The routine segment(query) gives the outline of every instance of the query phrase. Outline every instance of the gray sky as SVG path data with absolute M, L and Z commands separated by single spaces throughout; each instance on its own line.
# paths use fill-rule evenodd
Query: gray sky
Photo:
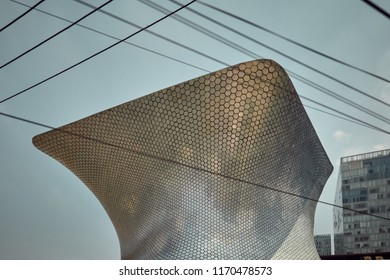
M 0 259 L 120 259 L 119 244 L 115 231 L 107 215 L 97 200 L 78 178 L 59 163 L 36 149 L 31 142 L 32 137 L 48 130 L 47 129 L 0 116 Z M 201 70 L 123 43 L 87 62 L 0 105 L 1 112 L 57 127 L 161 89 L 206 74 Z M 203 0 L 329 55 L 386 78 L 390 79 L 390 20 L 360 1 L 278 0 Z M 115 39 L 75 26 L 27 55 L 0 70 L 0 100 L 5 98 L 38 82 L 114 43 Z M 321 200 L 333 203 L 340 157 L 360 153 L 390 148 L 389 135 L 330 116 L 308 108 L 307 112 L 335 169 L 324 189 Z M 194 3 L 192 8 L 290 56 L 312 66 L 381 100 L 390 103 L 390 84 L 318 56 L 246 24 Z M 195 15 L 186 9 L 177 13 L 263 57 L 273 59 L 284 67 L 390 119 L 389 107 L 374 101 L 257 44 Z M 0 33 L 0 61 L 1 65 L 65 27 L 68 23 L 36 11 L 32 12 Z M 154 26 L 150 30 L 167 37 L 231 65 L 253 59 L 170 18 Z M 127 41 L 211 71 L 220 69 L 226 66 L 143 32 Z M 137 1 L 115 0 L 103 9 L 141 26 L 146 26 L 164 15 Z M 389 131 L 390 125 L 346 105 L 292 78 L 293 82 L 299 94 Z M 138 29 L 98 12 L 79 23 L 119 38 L 127 37 Z M 92 9 L 70 0 L 47 0 L 37 8 L 75 22 Z M 332 207 L 318 204 L 315 223 L 315 234 L 331 233 L 332 229 Z M 28 8 L 7 0 L 1 0 L 0 5 L 0 29 Z M 178 7 L 166 0 L 157 2 L 171 11 Z M 378 4 L 390 11 L 390 1 L 374 0 Z M 21 0 L 24 4 L 33 5 L 38 1 Z M 98 6 L 105 1 L 89 1 Z M 302 99 L 304 104 L 320 107 Z

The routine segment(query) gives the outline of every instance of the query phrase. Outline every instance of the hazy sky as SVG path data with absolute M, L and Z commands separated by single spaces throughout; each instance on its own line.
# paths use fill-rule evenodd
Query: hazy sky
M 0 259 L 120 259 L 119 243 L 113 226 L 99 202 L 77 177 L 59 163 L 35 148 L 31 141 L 32 137 L 48 129 L 0 116 Z M 161 89 L 205 74 L 205 71 L 122 42 L 115 47 L 83 64 L 0 105 L 1 112 L 57 127 Z M 353 0 L 294 0 L 203 0 L 209 3 L 329 55 L 386 78 L 390 79 L 390 20 L 361 1 Z M 366 97 L 261 46 L 252 40 L 261 42 L 390 104 L 390 84 L 318 56 L 244 23 L 212 10 L 196 2 L 191 8 L 245 34 L 251 41 L 186 10 L 180 11 L 179 15 L 204 27 L 262 57 L 273 59 L 284 67 L 381 115 L 390 118 L 389 107 Z M 0 70 L 0 100 L 10 96 L 58 72 L 114 43 L 116 39 L 76 26 Z M 324 189 L 321 200 L 333 203 L 340 157 L 370 151 L 390 148 L 389 134 L 377 131 L 306 108 L 307 112 L 335 169 Z M 0 33 L 0 64 L 2 65 L 70 24 L 38 11 L 33 11 Z M 229 65 L 251 60 L 251 57 L 192 29 L 170 17 L 154 26 L 150 30 Z M 225 65 L 158 38 L 150 33 L 142 32 L 127 41 L 210 71 L 225 68 Z M 164 15 L 137 1 L 115 0 L 102 9 L 141 26 L 146 26 Z M 299 94 L 384 129 L 390 132 L 390 125 L 353 108 L 293 78 L 294 84 Z M 102 13 L 97 12 L 79 23 L 118 38 L 123 38 L 136 31 L 135 27 Z M 71 0 L 46 0 L 39 9 L 73 21 L 90 12 L 91 8 Z M 332 232 L 332 207 L 318 204 L 315 223 L 315 234 Z M 0 29 L 28 9 L 12 1 L 2 0 L 0 4 Z M 170 10 L 178 8 L 171 1 L 154 1 Z M 390 1 L 374 0 L 378 4 L 390 12 Z M 304 104 L 328 110 L 303 99 Z M 20 0 L 24 4 L 32 5 L 39 1 Z M 89 1 L 92 5 L 99 5 L 105 1 Z

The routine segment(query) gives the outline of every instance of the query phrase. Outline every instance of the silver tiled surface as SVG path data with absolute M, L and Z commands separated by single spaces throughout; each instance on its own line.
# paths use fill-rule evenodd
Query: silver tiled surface
M 236 65 L 156 92 L 37 136 L 33 140 L 35 146 L 62 163 L 79 177 L 90 189 L 103 205 L 114 225 L 120 241 L 122 259 L 318 259 L 313 239 L 313 221 L 316 202 L 281 192 L 292 193 L 317 200 L 328 177 L 333 169 L 323 148 L 285 71 L 275 62 L 268 60 L 257 60 Z

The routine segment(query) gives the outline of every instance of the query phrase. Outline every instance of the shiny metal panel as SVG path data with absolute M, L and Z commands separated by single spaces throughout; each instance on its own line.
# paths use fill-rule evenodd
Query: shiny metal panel
M 159 91 L 34 137 L 33 142 L 36 147 L 62 163 L 82 180 L 99 200 L 111 219 L 119 237 L 122 259 L 319 259 L 313 239 L 313 224 L 315 207 L 324 185 L 333 168 L 285 71 L 275 62 L 268 60 L 256 60 L 233 66 Z

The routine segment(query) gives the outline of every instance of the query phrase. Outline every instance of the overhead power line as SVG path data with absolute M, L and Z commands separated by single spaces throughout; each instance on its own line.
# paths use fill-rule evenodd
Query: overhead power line
M 45 1 L 46 0 L 42 0 L 38 2 L 34 5 L 29 8 L 31 9 L 29 9 L 22 14 L 20 15 L 9 23 L 0 29 L 0 32 L 4 31 L 6 29 L 13 24 L 19 20 L 33 10 L 39 5 Z
M 344 100 L 340 100 L 341 96 L 333 92 L 328 90 L 313 82 L 308 80 L 297 74 L 291 71 L 288 71 L 291 76 L 314 88 L 327 94 L 331 94 L 338 95 L 334 98 L 336 98 L 343 102 L 352 106 L 354 106 L 349 103 L 353 101 L 348 102 Z M 164 57 L 195 68 L 201 70 L 205 72 L 210 73 L 211 71 L 188 63 L 163 54 L 125 41 L 123 42 L 144 50 Z M 224 40 L 219 40 L 223 43 L 230 42 L 232 43 L 228 45 L 242 52 L 253 58 L 261 58 L 260 56 L 238 45 L 232 45 L 234 43 L 226 39 Z M 77 24 L 79 26 L 89 30 L 119 41 L 120 39 L 110 35 L 88 27 L 83 25 Z M 56 18 L 72 23 L 72 21 L 66 19 L 50 13 L 37 9 L 36 10 Z M 209 35 L 216 34 L 212 32 L 197 25 L 199 31 L 204 31 L 204 34 Z M 360 125 L 371 128 L 371 129 L 378 130 L 374 127 L 364 124 L 360 123 Z M 22 5 L 27 6 L 27 5 L 14 0 L 10 0 L 13 2 Z M 104 11 L 102 12 L 110 16 L 116 16 Z M 127 23 L 132 24 L 132 23 L 120 18 L 118 18 Z M 335 115 L 328 113 L 329 115 L 341 118 L 340 116 Z M 374 113 L 370 110 L 367 109 L 366 113 Z M 80 2 L 84 4 L 82 1 L 77 1 Z M 97 8 L 95 7 L 92 6 L 92 8 Z M 195 23 L 190 22 L 194 25 Z M 163 39 L 166 37 L 162 37 Z M 227 63 L 223 63 L 227 65 Z M 201 30 L 199 28 L 203 29 Z
M 193 0 L 175 10 L 169 14 L 165 16 L 142 28 L 126 37 L 103 49 L 69 67 L 68 67 L 61 71 L 31 86 L 0 101 L 0 103 L 3 103 L 13 98 L 22 94 L 27 91 L 56 77 L 72 69 L 93 58 L 118 45 L 124 41 L 144 31 L 158 23 L 174 14 L 179 11 L 187 7 L 193 3 L 197 1 L 198 0 Z
M 220 173 L 212 171 L 202 168 L 194 166 L 171 159 L 169 159 L 126 147 L 119 145 L 73 132 L 67 130 L 62 128 L 57 128 L 41 123 L 27 119 L 12 115 L 0 112 L 0 115 L 23 122 L 42 127 L 55 130 L 60 132 L 74 136 L 90 141 L 97 142 L 97 143 L 115 148 L 129 152 L 146 157 L 155 159 L 161 161 L 167 162 L 171 164 L 183 166 L 195 170 L 216 176 L 219 176 L 240 183 L 242 183 L 276 192 L 302 199 L 303 199 L 345 210 L 353 212 L 358 214 L 365 215 L 385 220 L 390 220 L 390 218 L 385 217 L 349 208 L 316 199 L 302 195 L 291 192 L 286 191 L 245 180 L 233 177 L 233 176 Z
M 98 7 L 97 7 L 92 11 L 88 13 L 76 21 L 59 31 L 54 34 L 36 45 L 33 47 L 14 58 L 4 64 L 0 66 L 0 70 L 1 69 L 15 61 L 19 59 L 25 55 L 36 49 L 47 42 L 69 29 L 84 19 L 97 11 L 108 4 L 114 0 L 110 0 L 106 2 Z
M 255 43 L 276 53 L 280 55 L 317 73 L 344 86 L 357 92 L 358 93 L 389 107 L 390 107 L 390 104 L 363 91 L 351 85 L 328 74 L 297 59 L 263 43 L 231 27 L 205 15 L 193 9 L 189 8 L 187 10 L 216 24 L 246 39 Z M 180 4 L 179 2 L 172 0 L 170 1 L 178 5 Z
M 374 129 L 374 128 L 370 126 L 357 121 L 356 121 L 346 118 L 340 116 L 320 109 L 306 104 L 303 104 L 304 107 L 313 110 L 338 118 L 355 124 L 367 127 L 367 128 Z M 375 130 L 377 130 L 376 128 Z
M 184 61 L 164 54 L 150 49 L 127 41 L 124 41 L 123 43 L 143 50 L 166 58 L 177 62 L 205 72 L 209 72 L 209 71 L 205 69 L 190 63 Z M 87 26 L 79 23 L 76 24 L 76 25 L 89 31 L 102 35 L 106 37 L 117 41 L 121 40 L 121 38 L 113 36 L 109 34 Z M 58 19 L 69 23 L 73 23 L 74 22 L 70 20 L 59 16 L 40 9 L 35 9 L 35 11 L 37 11 L 47 15 Z M 14 0 L 10 0 L 10 1 L 15 3 L 26 7 L 30 7 L 28 5 L 18 1 Z
M 383 9 L 378 5 L 369 0 L 361 0 L 364 2 L 368 5 L 372 7 L 372 8 L 376 10 L 383 15 L 389 19 L 390 19 L 390 14 L 388 12 Z
M 385 78 L 358 67 L 336 58 L 314 49 L 296 41 L 278 33 L 260 25 L 234 14 L 227 11 L 205 2 L 199 1 L 198 3 L 210 8 L 214 10 L 246 23 L 250 25 L 266 32 L 282 39 L 311 52 L 338 63 L 358 71 L 386 82 L 390 83 L 390 79 Z
M 290 76 L 329 96 L 330 96 L 350 106 L 384 122 L 390 125 L 390 119 L 382 115 L 367 108 L 356 103 L 351 100 L 321 86 L 320 85 L 301 76 L 288 69 L 285 70 L 290 74 Z M 250 50 L 235 43 L 206 28 L 205 28 L 190 20 L 179 15 L 173 15 L 172 18 L 186 25 L 211 38 L 216 40 L 221 43 L 230 47 L 254 59 L 262 58 L 261 56 L 251 51 Z M 158 4 L 150 1 L 138 0 L 140 2 L 156 10 L 166 14 L 170 11 Z
M 161 34 L 154 32 L 150 30 L 145 30 L 146 33 L 151 34 L 168 42 L 183 48 L 197 54 L 206 58 L 212 60 L 225 66 L 229 66 L 230 65 L 214 57 L 201 52 L 196 49 L 193 48 L 185 45 L 161 35 Z M 108 12 L 104 10 L 100 10 L 100 13 L 102 13 L 108 16 L 127 24 L 133 27 L 137 28 L 141 28 L 143 27 L 132 22 L 122 18 L 112 13 Z M 95 8 L 96 7 L 86 2 L 79 0 L 74 0 L 74 1 L 91 8 Z
M 320 85 L 300 75 L 295 73 L 288 70 L 289 75 L 294 78 L 317 90 L 342 102 L 358 110 L 371 116 L 388 124 L 390 124 L 390 119 L 355 102 Z
M 352 106 L 350 102 L 340 100 L 341 96 L 328 90 L 313 82 L 308 80 L 297 74 L 291 71 L 288 71 L 292 77 L 301 81 L 316 89 L 325 93 L 329 95 L 330 93 L 338 96 L 337 100 L 338 99 L 343 102 Z M 124 42 L 128 44 L 142 49 L 175 61 L 186 64 L 187 65 L 199 69 L 208 73 L 212 72 L 205 69 L 185 62 L 152 50 L 142 47 L 133 44 L 126 41 Z M 242 52 L 253 58 L 260 58 L 262 57 L 238 45 L 231 45 L 235 43 L 232 42 L 229 46 L 233 47 L 237 50 Z M 112 36 L 79 24 L 77 25 L 87 29 L 114 39 L 121 40 L 117 38 Z M 136 25 L 132 23 L 107 12 L 102 10 L 100 11 L 111 17 L 115 17 L 115 18 L 124 22 L 128 24 Z M 72 22 L 71 21 L 46 12 L 42 10 L 41 12 L 68 22 Z M 209 35 L 209 34 L 213 35 L 214 33 L 206 29 L 199 30 L 200 26 L 199 25 L 197 30 L 201 31 L 205 31 L 204 34 Z M 97 8 L 82 1 L 76 1 L 86 5 L 92 8 Z M 154 33 L 151 34 L 160 37 L 158 38 L 166 39 L 162 36 Z M 232 41 L 226 40 L 219 40 L 223 43 Z M 366 113 L 371 112 L 371 115 L 373 115 L 371 110 L 366 109 Z M 11 0 L 11 1 L 19 4 L 24 5 L 17 1 Z M 176 43 L 175 41 L 168 39 L 172 43 Z M 369 127 L 375 130 L 379 130 L 374 127 Z M 361 125 L 367 127 L 367 125 L 363 124 Z M 226 65 L 230 64 L 222 62 Z
M 318 90 L 339 100 L 366 113 L 387 123 L 390 123 L 389 119 L 379 114 L 361 106 L 333 92 L 328 90 L 324 91 L 323 87 L 311 81 L 308 83 L 306 79 L 299 75 L 291 71 L 287 70 L 290 74 L 290 71 L 294 77 L 299 80 Z M 249 56 L 256 59 L 260 58 L 262 57 L 258 55 L 245 48 L 238 45 L 226 39 L 217 36 L 215 39 L 223 43 L 228 45 L 233 48 L 244 53 Z M 200 32 L 214 38 L 215 33 L 179 16 L 173 14 L 172 18 L 178 19 L 178 18 L 182 19 L 180 21 L 194 28 Z M 197 54 L 199 54 L 216 62 L 218 62 L 226 66 L 230 66 L 230 64 L 200 52 L 184 46 L 187 49 Z M 132 26 L 136 26 L 135 24 L 129 21 L 118 16 L 103 10 L 98 11 Z M 176 41 L 169 39 L 165 37 L 160 34 L 157 34 L 151 31 L 147 31 L 149 33 L 174 44 L 180 46 L 178 47 L 183 47 L 183 44 L 181 44 Z M 144 3 L 166 14 L 167 10 L 158 5 L 154 3 L 151 6 L 151 2 L 139 0 Z M 73 0 L 81 4 L 94 8 L 94 6 L 81 0 Z M 375 125 L 373 129 L 377 130 Z M 380 130 L 386 132 L 386 131 L 382 129 Z
M 149 52 L 166 58 L 180 63 L 205 72 L 207 73 L 211 73 L 211 71 L 175 58 L 153 50 L 125 41 L 124 43 L 141 49 Z M 297 74 L 291 71 L 286 71 L 294 78 L 303 82 L 319 91 L 326 93 L 325 91 L 340 97 L 341 96 L 313 82 L 308 80 Z M 308 105 L 303 105 L 306 107 L 334 117 L 338 118 L 378 131 L 376 128 L 351 119 L 345 118 L 338 115 L 334 114 L 312 107 Z M 121 39 L 108 34 L 86 26 L 84 25 L 78 24 L 76 25 L 85 29 L 107 37 L 118 41 Z M 242 51 L 249 56 L 255 58 L 261 58 L 260 56 L 238 45 L 234 45 L 233 47 L 239 51 Z M 35 9 L 35 10 L 50 16 L 67 22 L 72 23 L 72 21 L 56 15 L 39 9 Z M 15 3 L 28 7 L 30 7 L 23 3 L 19 2 L 15 0 L 9 0 Z M 204 34 L 209 34 L 209 32 L 205 32 Z M 221 41 L 223 44 L 224 42 L 222 39 Z
M 381 128 L 378 127 L 370 124 L 364 121 L 349 115 L 345 113 L 328 106 L 307 97 L 303 96 L 300 95 L 300 98 L 307 100 L 321 106 L 337 113 L 345 116 L 361 123 L 374 129 L 382 132 L 388 134 L 390 134 L 390 132 Z

